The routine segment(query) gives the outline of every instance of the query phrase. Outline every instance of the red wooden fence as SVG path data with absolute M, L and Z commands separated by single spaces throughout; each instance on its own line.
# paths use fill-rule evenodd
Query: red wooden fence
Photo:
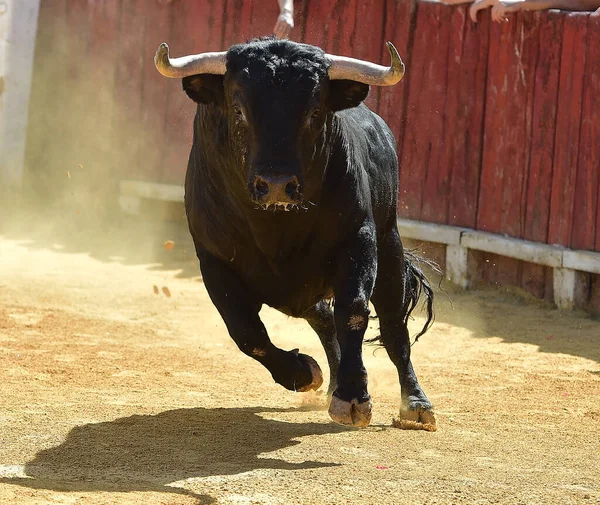
M 406 0 L 296 0 L 296 25 L 291 38 L 319 45 L 327 51 L 387 63 L 384 40 L 393 40 L 407 64 L 407 77 L 393 89 L 373 89 L 367 103 L 387 120 L 398 138 L 401 164 L 400 216 L 469 227 L 531 240 L 600 252 L 600 60 L 592 51 L 600 46 L 600 17 L 582 13 L 519 13 L 504 24 L 492 24 L 486 11 L 477 25 L 471 22 L 464 7 Z M 182 184 L 191 140 L 194 105 L 184 96 L 179 82 L 162 78 L 153 67 L 153 55 L 160 42 L 168 41 L 174 55 L 227 48 L 231 44 L 271 32 L 278 13 L 276 0 L 176 0 L 169 4 L 155 0 L 42 0 L 34 77 L 27 159 L 29 171 L 37 181 L 46 181 L 64 170 L 80 171 L 88 181 L 135 179 Z M 548 292 L 547 273 L 543 268 L 496 257 L 497 269 L 490 280 L 504 277 L 541 295 Z

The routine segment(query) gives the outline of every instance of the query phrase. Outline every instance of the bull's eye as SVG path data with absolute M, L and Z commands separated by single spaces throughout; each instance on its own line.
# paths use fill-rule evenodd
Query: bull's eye
M 241 107 L 237 105 L 233 105 L 233 107 L 232 108 L 236 119 L 243 120 L 245 119 L 245 116 L 243 111 Z
M 317 119 L 319 117 L 320 113 L 320 109 L 316 109 L 312 111 L 311 115 L 311 119 Z

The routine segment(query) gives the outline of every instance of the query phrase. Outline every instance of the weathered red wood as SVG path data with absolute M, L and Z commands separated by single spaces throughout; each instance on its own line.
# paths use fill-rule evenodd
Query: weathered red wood
M 443 159 L 450 173 L 450 189 L 448 215 L 448 224 L 475 228 L 476 223 L 477 205 L 483 136 L 483 125 L 485 101 L 485 87 L 488 59 L 489 33 L 489 17 L 485 16 L 476 24 L 471 22 L 466 5 L 452 10 L 449 54 L 448 61 L 448 91 L 445 109 L 446 122 Z
M 539 52 L 538 64 L 536 68 L 531 137 L 531 148 L 527 196 L 527 208 L 524 231 L 524 239 L 542 242 L 547 241 L 550 207 L 550 200 L 552 181 L 552 170 L 556 125 L 559 74 L 561 63 L 561 46 L 564 15 L 555 12 L 551 12 L 541 16 Z
M 523 27 L 517 22 L 494 25 L 491 30 L 490 54 L 488 68 L 487 96 L 483 156 L 477 225 L 479 229 L 497 233 L 503 232 L 517 237 L 522 235 L 521 217 L 521 198 L 524 174 L 526 146 L 527 102 L 527 87 L 532 86 L 532 82 L 528 82 L 524 67 L 526 63 L 522 53 L 527 49 Z
M 148 4 L 142 0 L 122 0 L 119 28 L 119 56 L 116 67 L 115 88 L 115 113 L 113 127 L 115 149 L 118 154 L 118 171 L 123 174 L 122 179 L 129 178 L 147 180 L 140 171 L 139 160 L 139 151 L 141 146 L 143 126 L 141 122 L 142 108 L 142 91 L 144 76 L 144 65 L 148 63 L 144 61 L 145 47 L 144 42 L 146 10 L 144 6 Z
M 526 240 L 547 242 L 552 180 L 552 168 L 556 122 L 559 73 L 560 69 L 563 15 L 554 11 L 549 13 L 539 13 L 539 53 L 535 72 L 529 164 L 526 198 L 526 209 L 523 236 Z M 524 263 L 521 284 L 525 289 L 537 296 L 544 297 L 548 290 L 545 268 Z
M 384 43 L 384 20 L 385 6 L 383 1 L 373 2 L 367 2 L 356 0 L 347 2 L 341 14 L 343 20 L 340 24 L 342 28 L 339 44 L 339 54 L 387 65 L 390 60 L 389 55 Z M 373 110 L 377 110 L 380 89 L 372 86 L 369 95 L 365 101 L 366 105 Z
M 570 13 L 565 16 L 564 25 L 558 101 L 557 123 L 555 137 L 555 147 L 553 161 L 553 184 L 552 189 L 548 239 L 550 243 L 569 246 L 572 232 L 577 166 L 584 73 L 586 56 L 587 14 L 581 13 Z
M 409 78 L 413 70 L 411 54 L 415 21 L 416 4 L 414 0 L 399 1 L 393 0 L 385 0 L 386 9 L 384 15 L 384 40 L 393 42 L 406 66 L 406 75 L 400 83 L 392 87 L 388 87 L 380 90 L 378 104 L 378 112 L 390 127 L 396 139 L 399 160 L 402 160 L 402 147 L 404 136 L 405 121 L 411 121 L 411 117 L 407 117 L 406 106 L 408 102 Z M 399 169 L 402 170 L 402 163 Z
M 251 14 L 251 23 L 248 38 L 264 36 L 273 34 L 273 30 L 279 15 L 279 8 L 277 2 L 266 2 L 262 0 L 253 0 L 253 8 Z M 299 36 L 302 19 L 301 20 L 303 4 L 297 1 L 293 3 L 295 12 L 294 18 L 295 26 L 290 35 L 290 40 L 299 40 Z
M 302 0 L 294 2 L 294 18 L 295 26 L 290 36 L 290 39 L 296 41 L 304 41 L 306 26 L 308 7 L 310 0 Z
M 304 34 L 304 42 L 318 46 L 326 51 L 330 52 L 334 51 L 333 43 L 336 33 L 336 28 L 339 24 L 341 18 L 339 14 L 340 7 L 343 3 L 336 0 L 324 0 L 317 2 L 309 1 L 308 4 Z
M 409 79 L 409 106 L 407 110 L 407 119 L 402 155 L 400 177 L 399 211 L 402 216 L 413 218 L 426 218 L 436 222 L 446 222 L 449 189 L 448 176 L 444 173 L 439 174 L 443 149 L 441 142 L 444 130 L 444 108 L 447 90 L 447 57 L 451 7 L 441 4 L 424 2 L 417 5 L 416 22 L 413 47 L 413 55 L 423 55 L 420 60 L 413 58 L 412 69 Z
M 159 124 L 164 146 L 164 154 L 162 160 L 163 171 L 162 182 L 183 184 L 186 168 L 192 141 L 192 123 L 196 106 L 182 90 L 181 79 L 169 79 L 161 78 L 165 91 L 166 100 L 159 102 L 163 105 L 162 118 Z M 202 2 L 195 2 L 188 0 L 171 3 L 169 17 L 170 23 L 166 28 L 172 47 L 177 47 L 177 55 L 193 54 L 199 52 L 210 50 L 220 50 L 220 45 L 215 47 L 202 47 L 203 44 L 209 45 L 208 37 L 212 33 L 208 30 L 201 34 L 205 25 L 209 29 L 209 5 Z M 222 37 L 219 31 L 218 38 Z
M 82 73 L 76 87 L 78 96 L 85 101 L 85 112 L 78 122 L 76 129 L 79 138 L 77 142 L 81 150 L 81 158 L 78 164 L 83 166 L 85 177 L 88 186 L 113 192 L 115 188 L 110 184 L 106 187 L 106 182 L 114 179 L 117 173 L 116 162 L 118 153 L 114 152 L 112 127 L 115 104 L 114 99 L 114 88 L 118 49 L 120 6 L 120 0 L 98 0 L 87 7 L 89 23 L 88 47 L 81 68 Z
M 571 243 L 572 248 L 593 250 L 596 245 L 596 235 L 600 236 L 598 228 L 599 210 L 600 201 L 598 195 L 600 188 L 600 61 L 597 57 L 596 53 L 600 44 L 600 16 L 595 15 L 588 18 L 587 45 L 587 54 L 583 78 L 584 83 L 581 112 L 581 126 L 579 144 L 578 170 L 575 183 L 573 228 Z
M 252 12 L 254 5 L 254 0 L 224 0 L 225 7 L 224 26 L 224 37 L 222 43 L 222 48 L 225 49 L 234 44 L 243 42 L 250 38 Z
M 141 144 L 139 154 L 140 176 L 146 179 L 161 181 L 163 176 L 164 167 L 164 153 L 168 146 L 163 140 L 169 86 L 175 84 L 159 74 L 153 63 L 154 54 L 160 43 L 168 42 L 175 57 L 192 49 L 191 47 L 181 47 L 178 40 L 172 40 L 170 36 L 172 13 L 169 5 L 162 2 L 156 2 L 152 9 L 147 9 L 145 19 L 145 33 L 143 53 L 142 95 L 141 113 L 142 135 L 140 139 Z M 175 2 L 172 8 L 176 10 L 186 6 L 187 2 Z

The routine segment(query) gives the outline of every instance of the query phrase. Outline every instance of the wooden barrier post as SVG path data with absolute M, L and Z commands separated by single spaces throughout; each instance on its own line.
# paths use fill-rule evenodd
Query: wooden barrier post
M 20 187 L 22 182 L 28 114 L 28 110 L 37 26 L 40 0 L 0 0 L 0 187 L 4 189 Z

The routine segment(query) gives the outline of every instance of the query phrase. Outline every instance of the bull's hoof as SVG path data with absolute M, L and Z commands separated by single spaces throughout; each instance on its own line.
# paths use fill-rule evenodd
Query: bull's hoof
M 303 354 L 299 354 L 298 358 L 304 360 L 309 368 L 312 376 L 312 381 L 308 384 L 300 387 L 296 386 L 296 391 L 301 392 L 306 392 L 312 390 L 317 390 L 322 385 L 323 381 L 323 375 L 319 365 L 313 358 L 307 355 Z
M 409 402 L 405 405 L 401 406 L 398 419 L 393 419 L 392 425 L 397 428 L 411 430 L 423 430 L 432 432 L 437 430 L 435 418 L 433 411 L 433 407 L 428 400 L 414 400 Z
M 355 398 L 349 402 L 342 400 L 334 395 L 332 397 L 329 409 L 329 414 L 332 420 L 342 425 L 360 428 L 367 427 L 370 423 L 372 416 L 372 403 L 370 399 L 360 403 Z
M 290 351 L 284 351 L 282 358 L 276 368 L 271 371 L 274 381 L 291 391 L 304 392 L 317 389 L 323 384 L 323 376 L 320 368 L 316 361 L 311 357 L 307 355 L 299 353 L 297 349 Z

